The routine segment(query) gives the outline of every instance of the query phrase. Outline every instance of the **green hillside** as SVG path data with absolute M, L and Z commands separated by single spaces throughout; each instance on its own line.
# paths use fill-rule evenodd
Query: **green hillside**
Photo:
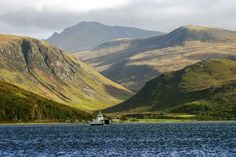
M 104 110 L 107 112 L 138 113 L 150 112 L 177 113 L 193 114 L 202 119 L 230 119 L 236 117 L 236 61 L 221 59 L 223 60 L 209 60 L 200 62 L 175 72 L 165 73 L 150 81 L 135 95 L 126 101 L 118 105 Z
M 188 65 L 190 65 L 203 60 L 210 59 L 225 58 L 227 59 L 236 58 L 236 34 L 235 32 L 218 28 L 213 28 L 191 25 L 187 25 L 174 30 L 168 34 L 144 39 L 123 39 L 102 44 L 92 51 L 86 51 L 77 53 L 77 57 L 95 68 L 105 76 L 133 91 L 137 92 L 144 86 L 146 82 L 165 72 L 169 72 L 181 69 Z
M 123 101 L 132 95 L 130 91 L 118 84 L 111 81 L 103 76 L 86 64 L 65 52 L 49 44 L 49 43 L 32 38 L 9 35 L 0 35 L 0 79 L 18 86 L 28 91 L 34 92 L 36 94 L 50 99 L 82 110 L 97 110 L 109 107 Z
M 57 121 L 59 122 L 68 120 L 72 121 L 79 120 L 77 121 L 86 120 L 90 120 L 92 116 L 86 112 L 75 109 L 48 99 L 44 98 L 33 93 L 29 92 L 11 84 L 1 81 L 0 82 L 0 122 L 22 122 L 45 121 Z

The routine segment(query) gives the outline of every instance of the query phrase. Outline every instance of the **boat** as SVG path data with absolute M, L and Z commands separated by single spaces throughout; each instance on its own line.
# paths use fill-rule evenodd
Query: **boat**
M 96 117 L 97 118 L 92 120 L 94 121 L 90 122 L 90 125 L 105 125 L 110 123 L 109 120 L 105 120 L 105 119 L 102 113 L 100 112 L 102 111 L 99 111 Z

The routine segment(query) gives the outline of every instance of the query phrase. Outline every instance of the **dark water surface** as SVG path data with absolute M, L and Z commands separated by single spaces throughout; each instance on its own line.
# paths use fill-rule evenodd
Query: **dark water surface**
M 28 156 L 32 157 L 37 156 L 174 156 L 191 156 L 236 156 L 236 122 L 204 122 L 200 123 L 167 123 L 145 124 L 113 124 L 106 126 L 73 125 L 26 125 L 0 126 L 0 156 Z

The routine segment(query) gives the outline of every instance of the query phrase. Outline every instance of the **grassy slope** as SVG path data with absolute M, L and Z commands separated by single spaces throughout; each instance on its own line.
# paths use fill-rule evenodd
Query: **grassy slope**
M 112 43 L 104 44 L 92 51 L 82 52 L 78 53 L 76 56 L 95 68 L 109 78 L 134 91 L 137 91 L 143 87 L 146 82 L 154 78 L 164 72 L 168 72 L 178 70 L 184 68 L 184 67 L 209 58 L 236 58 L 236 33 L 234 32 L 221 29 L 190 25 L 188 26 L 181 27 L 161 37 L 156 37 L 140 40 L 123 40 Z M 146 75 L 142 75 L 145 70 Z
M 22 88 L 48 98 L 74 107 L 79 109 L 88 110 L 96 110 L 108 107 L 118 103 L 128 98 L 132 93 L 128 90 L 106 78 L 84 63 L 78 60 L 66 53 L 47 43 L 32 38 L 6 35 L 0 35 L 0 79 L 10 83 L 14 82 L 14 84 Z
M 6 82 L 0 81 L 0 122 L 16 122 L 25 121 L 23 122 L 30 121 L 54 121 L 77 120 L 87 120 L 91 119 L 91 115 L 87 113 L 67 106 L 48 99 L 42 97 L 35 94 L 22 89 Z
M 196 114 L 202 118 L 207 119 L 216 118 L 222 119 L 226 118 L 231 118 L 236 116 L 236 62 L 229 60 L 209 60 L 200 62 L 175 72 L 163 74 L 156 78 L 150 81 L 135 95 L 126 101 L 114 107 L 106 109 L 107 112 L 121 112 L 130 113 L 153 112 L 170 112 L 177 113 Z

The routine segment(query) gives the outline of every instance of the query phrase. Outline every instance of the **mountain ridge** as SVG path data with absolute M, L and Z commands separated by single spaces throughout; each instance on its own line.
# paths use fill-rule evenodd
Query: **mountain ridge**
M 22 88 L 35 93 L 41 96 L 46 97 L 58 102 L 69 105 L 73 107 L 85 110 L 93 110 L 116 104 L 132 94 L 132 92 L 104 77 L 86 64 L 67 53 L 59 49 L 44 41 L 41 41 L 34 38 L 9 35 L 0 35 L 0 71 L 1 73 L 0 80 L 12 83 Z
M 207 108 L 213 110 L 215 105 L 216 108 L 221 107 L 228 110 L 230 110 L 232 106 L 234 108 L 236 117 L 236 108 L 235 104 L 236 100 L 235 98 L 236 94 L 236 61 L 220 59 L 216 59 L 212 60 L 208 60 L 204 61 L 188 66 L 183 69 L 174 72 L 164 73 L 150 81 L 136 94 L 124 102 L 113 107 L 104 110 L 107 112 L 141 113 L 144 112 L 162 112 L 196 114 L 200 114 L 200 110 L 203 110 Z M 230 108 L 227 108 L 227 105 L 230 105 Z
M 130 39 L 118 41 L 111 41 L 103 44 L 91 51 L 86 51 L 77 53 L 76 56 L 96 69 L 105 76 L 118 83 L 135 92 L 139 90 L 146 82 L 162 73 L 181 69 L 186 66 L 206 59 L 215 58 L 236 58 L 236 45 L 235 47 L 236 39 L 236 32 L 218 28 L 211 28 L 202 26 L 188 25 L 187 26 L 183 26 L 176 29 L 167 34 L 160 36 L 153 37 L 142 39 Z M 144 71 L 148 74 L 144 76 L 143 73 Z
M 152 36 L 157 35 L 161 35 L 162 33 L 157 31 L 145 30 L 133 27 L 117 26 L 110 26 L 102 24 L 98 22 L 92 21 L 86 22 L 84 21 L 72 26 L 65 29 L 60 33 L 55 33 L 50 37 L 46 40 L 49 42 L 61 48 L 70 52 L 77 52 L 83 50 L 91 49 L 104 42 L 107 41 L 114 39 L 121 38 L 143 38 Z

